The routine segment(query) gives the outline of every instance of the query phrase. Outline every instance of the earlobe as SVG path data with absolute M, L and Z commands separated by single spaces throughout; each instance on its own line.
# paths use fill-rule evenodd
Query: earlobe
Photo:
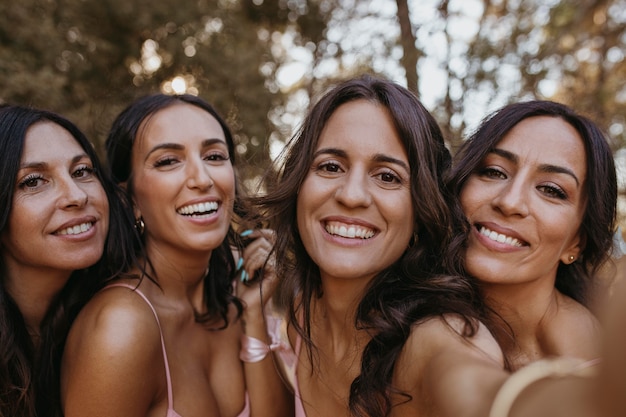
M 561 260 L 564 264 L 571 264 L 575 262 L 580 256 L 580 255 L 584 249 L 585 239 L 579 236 L 573 241 L 571 246 L 566 250 L 562 253 Z

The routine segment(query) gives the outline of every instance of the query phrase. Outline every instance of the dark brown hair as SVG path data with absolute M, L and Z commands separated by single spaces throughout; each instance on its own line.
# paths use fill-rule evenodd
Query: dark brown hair
M 195 106 L 205 111 L 215 118 L 222 128 L 225 137 L 231 163 L 235 168 L 235 147 L 231 131 L 227 124 L 217 111 L 209 103 L 198 97 L 191 95 L 177 95 L 155 94 L 137 99 L 119 114 L 113 123 L 106 142 L 107 162 L 113 178 L 117 183 L 126 182 L 128 197 L 131 201 L 133 192 L 131 158 L 133 145 L 143 123 L 159 111 L 173 105 L 183 103 Z M 222 244 L 212 252 L 208 267 L 208 273 L 204 279 L 204 302 L 207 310 L 205 314 L 197 313 L 196 320 L 207 325 L 214 323 L 216 318 L 220 320 L 222 324 L 220 328 L 226 328 L 229 323 L 228 319 L 229 305 L 234 304 L 240 316 L 243 308 L 241 301 L 233 295 L 232 281 L 234 277 L 235 267 L 231 246 L 241 247 L 240 239 L 231 226 Z M 243 209 L 239 199 L 240 192 L 236 186 L 235 205 L 234 209 L 237 216 L 243 214 Z M 146 259 L 142 243 L 135 248 L 137 256 Z M 151 279 L 143 264 L 137 266 Z
M 615 228 L 617 193 L 617 184 L 614 160 L 605 135 L 591 120 L 576 113 L 570 108 L 560 103 L 538 100 L 507 105 L 484 119 L 478 128 L 463 144 L 455 157 L 454 167 L 451 171 L 448 186 L 452 194 L 458 196 L 470 175 L 476 171 L 484 158 L 507 134 L 511 129 L 522 121 L 531 117 L 544 116 L 559 118 L 573 127 L 582 139 L 586 152 L 587 173 L 584 185 L 584 193 L 586 205 L 579 233 L 584 244 L 580 257 L 576 262 L 569 264 L 560 263 L 557 271 L 556 288 L 562 293 L 586 305 L 589 300 L 589 290 L 595 274 L 610 255 Z M 460 237 L 457 241 L 457 246 L 462 247 L 461 241 L 465 241 L 470 225 L 465 221 L 461 224 Z M 462 211 L 457 200 L 455 210 Z
M 0 249 L 0 417 L 60 416 L 60 363 L 68 331 L 79 310 L 106 280 L 127 267 L 126 260 L 132 257 L 125 251 L 133 246 L 132 215 L 128 217 L 123 193 L 103 171 L 93 146 L 75 125 L 60 115 L 46 111 L 22 106 L 2 105 L 0 111 L 0 232 L 7 228 L 11 212 L 16 182 L 28 129 L 36 123 L 49 122 L 57 124 L 70 133 L 92 161 L 95 173 L 105 191 L 109 204 L 109 228 L 103 255 L 100 261 L 90 268 L 74 271 L 60 293 L 52 300 L 40 326 L 41 340 L 38 347 L 32 342 L 19 307 L 5 288 L 6 266 Z
M 368 330 L 372 337 L 362 353 L 361 373 L 351 384 L 349 401 L 351 413 L 356 416 L 387 416 L 394 405 L 411 398 L 391 385 L 396 361 L 413 324 L 432 316 L 452 312 L 475 318 L 475 291 L 470 282 L 462 277 L 441 274 L 442 270 L 456 271 L 456 263 L 444 255 L 452 232 L 452 217 L 443 190 L 443 175 L 450 165 L 450 156 L 437 123 L 413 93 L 398 85 L 386 80 L 366 75 L 340 83 L 325 94 L 311 109 L 298 132 L 287 145 L 281 167 L 268 180 L 269 193 L 255 200 L 261 211 L 267 214 L 269 225 L 276 230 L 277 240 L 275 248 L 280 283 L 276 297 L 279 305 L 286 309 L 290 322 L 309 347 L 310 359 L 314 363 L 311 353 L 315 348 L 315 341 L 310 338 L 311 300 L 322 295 L 319 269 L 307 253 L 298 232 L 296 216 L 297 194 L 310 169 L 320 135 L 332 114 L 342 105 L 357 100 L 368 100 L 388 110 L 409 160 L 411 197 L 415 221 L 412 227 L 416 237 L 415 241 L 394 264 L 378 274 L 371 282 L 357 309 L 354 327 Z M 469 334 L 475 329 L 468 319 Z

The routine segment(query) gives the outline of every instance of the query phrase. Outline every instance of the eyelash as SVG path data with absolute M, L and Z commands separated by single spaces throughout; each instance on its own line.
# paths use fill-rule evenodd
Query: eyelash
M 489 167 L 484 167 L 486 168 L 481 168 L 478 172 L 479 176 L 483 176 L 491 178 L 502 178 L 506 177 L 504 173 L 501 171 L 497 169 Z
M 178 160 L 172 157 L 166 157 L 162 159 L 160 159 L 154 162 L 154 167 L 157 168 L 161 167 L 166 166 L 172 165 L 174 163 Z
M 378 174 L 378 175 L 383 182 L 388 182 L 400 183 L 402 182 L 401 178 L 392 171 L 386 171 Z M 385 181 L 383 177 L 391 177 L 392 181 Z
M 78 178 L 83 178 L 89 175 L 91 175 L 95 173 L 94 167 L 86 166 L 87 165 L 77 168 L 72 175 L 73 177 Z M 81 175 L 76 175 L 79 174 Z
M 214 161 L 224 161 L 229 159 L 227 155 L 222 155 L 224 154 L 220 153 L 215 152 L 217 153 L 212 153 L 204 157 L 205 160 Z
M 390 170 L 386 170 L 383 172 L 381 172 L 376 175 L 382 182 L 387 183 L 394 183 L 398 184 L 402 183 L 402 179 L 394 172 Z M 340 171 L 341 167 L 339 163 L 332 161 L 323 162 L 316 166 L 315 170 L 325 172 L 336 173 Z M 391 179 L 391 181 L 386 181 L 385 178 Z
M 541 185 L 537 187 L 537 188 L 547 195 L 553 197 L 563 200 L 567 200 L 568 196 L 560 187 L 547 185 Z M 506 178 L 506 174 L 500 170 L 495 168 L 490 167 L 486 167 L 478 170 L 478 175 L 490 178 Z
M 38 174 L 31 174 L 27 176 L 18 184 L 18 188 L 22 189 L 25 188 L 34 188 L 39 184 L 35 185 L 32 185 L 32 182 L 37 181 L 43 181 L 44 177 Z M 28 184 L 31 183 L 31 185 Z
M 316 166 L 316 171 L 322 171 L 335 173 L 340 171 L 340 169 L 341 169 L 339 164 L 333 161 L 326 161 Z M 329 169 L 331 167 L 335 168 L 333 170 Z
M 545 189 L 544 193 L 562 200 L 566 200 L 567 198 L 567 194 L 562 190 L 559 187 L 544 185 L 537 187 L 540 189 Z
M 228 156 L 218 152 L 214 152 L 203 157 L 204 160 L 209 162 L 224 161 L 228 160 L 229 158 Z M 180 161 L 174 157 L 169 156 L 158 160 L 154 162 L 154 167 L 157 168 L 171 165 Z

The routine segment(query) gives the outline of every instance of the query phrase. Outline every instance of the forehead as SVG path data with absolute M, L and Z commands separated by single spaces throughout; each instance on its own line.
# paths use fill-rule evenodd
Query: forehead
M 175 103 L 156 112 L 144 120 L 140 127 L 137 137 L 136 145 L 141 146 L 147 145 L 150 146 L 155 143 L 166 142 L 171 142 L 175 143 L 180 141 L 199 140 L 203 140 L 209 138 L 219 138 L 225 140 L 225 136 L 222 127 L 215 117 L 205 110 L 197 106 L 186 103 Z
M 504 136 L 502 140 L 495 145 L 496 148 L 506 150 L 520 157 L 523 162 L 527 163 L 548 164 L 568 167 L 573 170 L 583 178 L 586 172 L 586 152 L 583 140 L 575 128 L 559 117 L 538 116 L 525 119 L 520 122 Z
M 85 151 L 72 135 L 65 129 L 57 124 L 49 121 L 42 121 L 34 124 L 26 130 L 24 149 L 22 156 L 22 160 L 34 160 L 43 161 L 55 158 L 53 157 L 68 155 L 72 157 L 79 153 L 85 153 Z
M 381 153 L 391 153 L 402 154 L 406 159 L 406 150 L 398 134 L 392 117 L 388 110 L 383 106 L 367 100 L 356 100 L 341 105 L 332 114 L 321 133 L 318 143 L 316 148 L 335 147 L 346 147 L 353 151 L 369 151 Z

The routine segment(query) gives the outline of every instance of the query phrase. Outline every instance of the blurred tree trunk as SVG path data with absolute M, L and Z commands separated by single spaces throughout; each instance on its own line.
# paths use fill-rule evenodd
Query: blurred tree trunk
M 407 0 L 396 0 L 397 6 L 397 16 L 401 32 L 401 43 L 403 50 L 403 55 L 401 63 L 405 71 L 407 83 L 407 87 L 412 91 L 419 95 L 419 81 L 417 69 L 417 65 L 420 53 L 419 49 L 416 46 L 416 39 L 411 22 L 409 14 L 409 10 Z

